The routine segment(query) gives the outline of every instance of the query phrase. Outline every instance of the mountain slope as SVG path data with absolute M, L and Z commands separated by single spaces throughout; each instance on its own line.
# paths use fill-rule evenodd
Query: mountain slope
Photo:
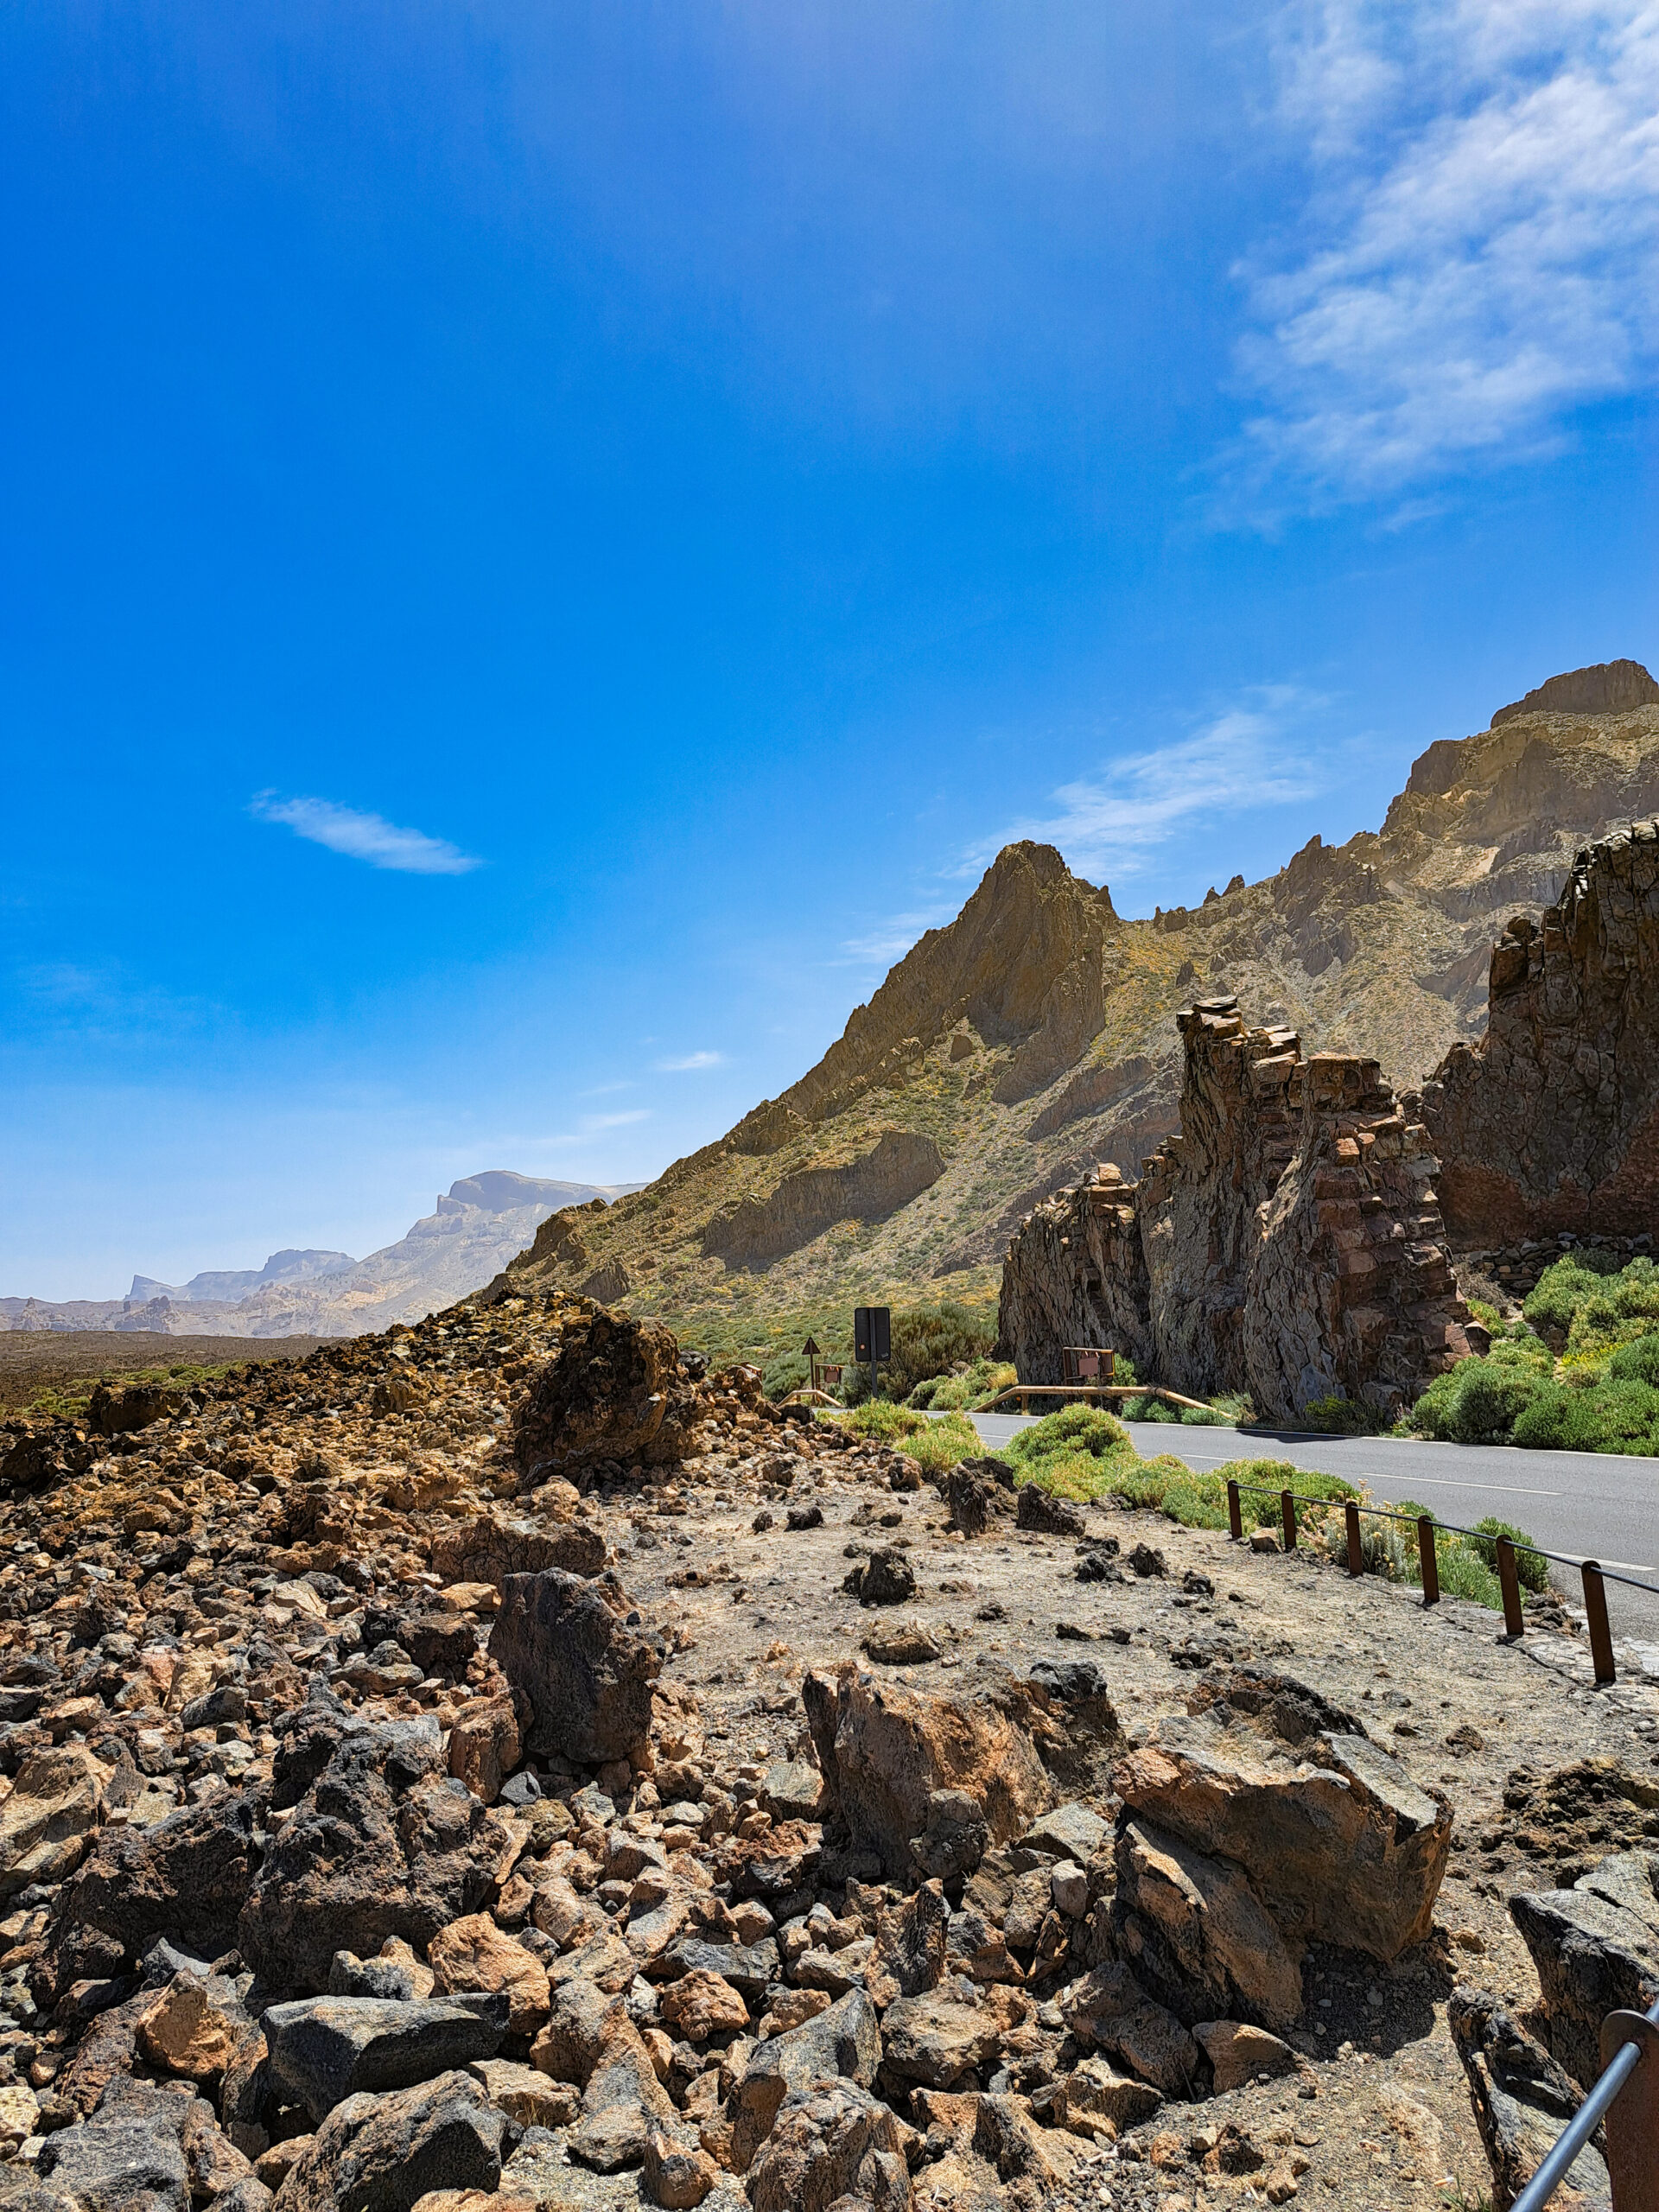
M 1420 1084 L 1457 1039 L 1479 1033 L 1492 936 L 1507 918 L 1549 902 L 1585 840 L 1659 805 L 1659 685 L 1630 663 L 1554 680 L 1471 737 L 1431 745 L 1378 830 L 1332 849 L 1315 837 L 1272 878 L 1209 893 L 1202 905 L 1124 921 L 1106 891 L 1076 878 L 1052 847 L 1020 843 L 1002 851 L 955 921 L 920 939 L 812 1071 L 641 1192 L 602 1212 L 563 1210 L 550 1217 L 509 1272 L 515 1285 L 569 1287 L 666 1319 L 694 1341 L 762 1350 L 777 1341 L 782 1320 L 847 1304 L 855 1296 L 958 1295 L 989 1304 L 1007 1239 L 1033 1205 L 1099 1160 L 1131 1171 L 1176 1124 L 1179 1049 L 1173 1014 L 1193 996 L 1236 992 L 1252 1021 L 1295 1027 L 1307 1047 L 1373 1053 L 1395 1087 Z

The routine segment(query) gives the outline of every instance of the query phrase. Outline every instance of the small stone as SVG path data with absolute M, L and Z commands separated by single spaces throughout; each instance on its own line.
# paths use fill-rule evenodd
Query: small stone
M 1068 1861 L 1062 1861 L 1051 1869 L 1050 1882 L 1054 1904 L 1059 1911 L 1073 1918 L 1080 1917 L 1086 1910 L 1089 1897 L 1089 1878 L 1084 1869 Z
M 718 1973 L 695 1970 L 668 1986 L 658 1999 L 663 2019 L 688 2042 L 699 2044 L 716 2034 L 738 2031 L 749 2024 L 748 2009 L 738 1991 Z

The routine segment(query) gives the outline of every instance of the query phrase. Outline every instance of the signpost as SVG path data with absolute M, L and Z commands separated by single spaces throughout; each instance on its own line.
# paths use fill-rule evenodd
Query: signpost
M 829 1395 L 838 1388 L 842 1380 L 842 1368 L 839 1363 L 824 1362 L 820 1357 L 820 1348 L 810 1334 L 802 1348 L 803 1356 L 809 1358 L 810 1387 Z
M 858 1306 L 854 1313 L 855 1357 L 858 1364 L 868 1364 L 870 1374 L 870 1393 L 873 1399 L 876 1394 L 879 1363 L 891 1361 L 891 1308 L 885 1306 Z

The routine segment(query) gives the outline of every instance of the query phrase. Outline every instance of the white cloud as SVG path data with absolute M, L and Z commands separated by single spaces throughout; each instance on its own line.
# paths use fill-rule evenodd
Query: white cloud
M 1328 702 L 1295 686 L 1260 687 L 1183 738 L 1153 750 L 1104 762 L 1095 776 L 1059 787 L 1052 795 L 1057 810 L 1046 817 L 1020 821 L 966 855 L 967 867 L 982 868 L 1007 842 L 1027 838 L 1057 845 L 1072 868 L 1096 880 L 1132 877 L 1146 870 L 1155 849 L 1195 820 L 1304 798 L 1330 780 L 1330 747 L 1316 763 L 1311 753 L 1309 721 Z
M 249 810 L 259 819 L 287 825 L 301 836 L 341 855 L 361 860 L 378 868 L 424 874 L 461 874 L 483 864 L 447 841 L 388 823 L 379 816 L 314 798 L 278 798 L 271 791 L 257 794 Z
M 696 1051 L 683 1057 L 662 1059 L 654 1064 L 658 1072 L 685 1072 L 709 1069 L 723 1064 L 724 1056 L 717 1051 L 705 1049 Z
M 1482 462 L 1517 460 L 1560 441 L 1573 410 L 1646 387 L 1659 360 L 1659 11 L 1649 0 L 1292 0 L 1275 44 L 1279 119 L 1306 149 L 1313 189 L 1278 267 L 1260 260 L 1243 270 L 1257 326 L 1240 345 L 1241 367 L 1266 404 L 1235 459 L 1246 479 L 1289 480 L 1315 499 L 1374 497 Z
M 925 931 L 951 919 L 956 907 L 943 905 L 924 911 L 901 913 L 888 918 L 868 933 L 842 942 L 838 956 L 820 964 L 830 967 L 886 968 L 905 957 Z
M 651 1118 L 650 1109 L 639 1109 L 601 1115 L 590 1115 L 582 1117 L 582 1135 L 586 1135 L 605 1129 L 637 1124 Z

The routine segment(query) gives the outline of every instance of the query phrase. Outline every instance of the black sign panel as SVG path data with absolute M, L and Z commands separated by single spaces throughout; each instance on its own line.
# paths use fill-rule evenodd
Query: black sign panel
M 886 1306 L 868 1307 L 861 1306 L 854 1310 L 855 1358 L 860 1364 L 891 1361 L 891 1309 Z

